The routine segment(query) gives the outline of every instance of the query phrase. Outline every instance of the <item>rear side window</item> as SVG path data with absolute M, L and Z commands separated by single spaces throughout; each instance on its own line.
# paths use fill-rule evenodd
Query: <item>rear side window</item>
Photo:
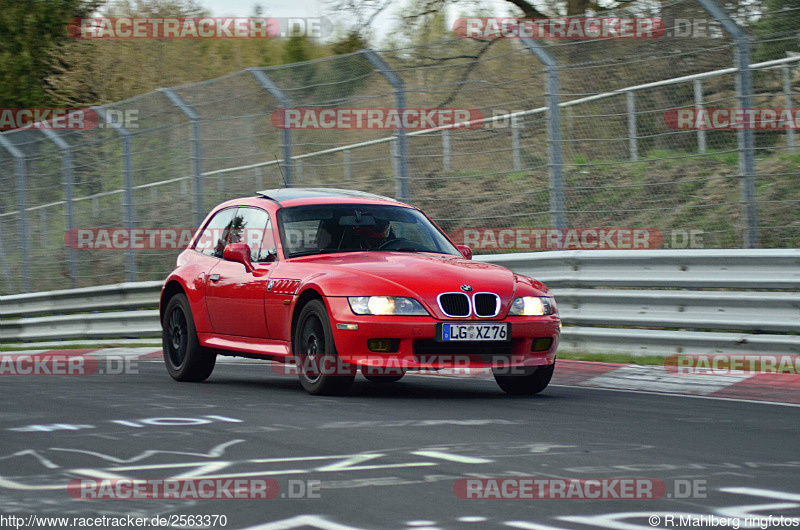
M 234 227 L 238 208 L 234 207 L 218 211 L 208 223 L 196 243 L 195 250 L 204 254 L 222 259 L 224 247 L 230 242 L 231 231 Z

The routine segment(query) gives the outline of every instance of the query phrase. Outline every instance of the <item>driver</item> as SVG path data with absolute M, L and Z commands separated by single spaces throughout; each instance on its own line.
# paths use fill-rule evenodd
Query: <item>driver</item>
M 378 248 L 390 239 L 390 225 L 389 221 L 375 218 L 375 224 L 355 227 L 353 233 L 362 249 L 372 250 Z

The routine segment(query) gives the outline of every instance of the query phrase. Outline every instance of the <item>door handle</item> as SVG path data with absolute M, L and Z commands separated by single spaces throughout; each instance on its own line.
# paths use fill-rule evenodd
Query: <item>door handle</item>
M 215 282 L 219 281 L 221 279 L 220 274 L 211 274 L 209 277 L 210 281 Z

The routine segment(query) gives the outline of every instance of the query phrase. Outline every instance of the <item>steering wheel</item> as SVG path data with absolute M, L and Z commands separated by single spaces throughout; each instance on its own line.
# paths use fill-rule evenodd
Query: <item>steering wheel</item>
M 376 248 L 379 250 L 416 250 L 417 246 L 411 241 L 405 238 L 396 238 L 385 242 Z

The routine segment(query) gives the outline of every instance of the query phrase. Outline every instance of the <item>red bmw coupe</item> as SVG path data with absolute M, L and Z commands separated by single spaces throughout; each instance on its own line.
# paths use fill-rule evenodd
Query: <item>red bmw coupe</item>
M 285 188 L 260 192 L 257 196 L 224 202 L 210 213 L 164 284 L 160 301 L 164 357 L 168 373 L 178 381 L 204 381 L 212 373 L 217 355 L 241 356 L 282 362 L 285 370 L 295 370 L 304 389 L 313 394 L 340 394 L 350 387 L 358 370 L 372 382 L 394 382 L 410 370 L 491 368 L 498 385 L 509 394 L 534 394 L 543 390 L 552 378 L 561 326 L 554 299 L 544 284 L 496 265 L 471 260 L 471 249 L 455 245 L 439 227 L 420 210 L 392 199 L 360 192 L 333 189 Z

